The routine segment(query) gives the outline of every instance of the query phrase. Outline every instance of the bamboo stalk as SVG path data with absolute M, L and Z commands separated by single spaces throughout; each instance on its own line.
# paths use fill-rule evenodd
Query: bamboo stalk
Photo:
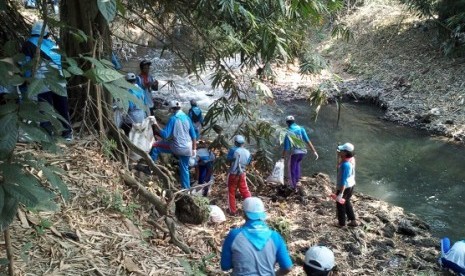
M 9 228 L 4 231 L 4 236 L 6 248 L 6 252 L 7 258 L 9 262 L 8 267 L 9 276 L 14 276 L 14 259 L 12 249 L 12 245 L 10 236 L 9 232 Z

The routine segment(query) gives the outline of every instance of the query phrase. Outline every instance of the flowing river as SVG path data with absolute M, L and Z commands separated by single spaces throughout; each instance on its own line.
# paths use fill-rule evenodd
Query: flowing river
M 356 190 L 404 208 L 408 212 L 415 213 L 429 224 L 434 235 L 438 237 L 447 236 L 455 240 L 464 238 L 465 204 L 465 177 L 464 162 L 465 148 L 449 144 L 434 138 L 425 132 L 401 126 L 379 119 L 383 112 L 377 108 L 369 105 L 347 103 L 343 105 L 339 126 L 336 126 L 337 110 L 335 104 L 322 107 L 316 122 L 311 119 L 313 110 L 303 101 L 278 104 L 281 110 L 269 108 L 263 114 L 264 119 L 272 120 L 285 127 L 284 119 L 286 115 L 294 115 L 298 124 L 305 126 L 310 137 L 320 156 L 319 160 L 313 161 L 311 153 L 303 162 L 304 175 L 311 175 L 316 172 L 326 173 L 335 179 L 336 153 L 337 143 L 352 142 L 355 146 L 357 162 Z M 166 99 L 175 99 L 183 102 L 186 112 L 189 99 L 195 99 L 205 111 L 216 95 L 222 91 L 212 91 L 207 73 L 202 76 L 204 81 L 199 81 L 182 73 L 179 63 L 172 57 L 156 58 L 153 52 L 145 57 L 154 61 L 153 72 L 158 80 L 174 80 L 176 84 L 176 90 L 167 89 L 167 85 L 160 90 L 160 96 Z M 123 70 L 138 73 L 138 59 L 126 62 Z M 161 81 L 160 88 L 165 83 Z

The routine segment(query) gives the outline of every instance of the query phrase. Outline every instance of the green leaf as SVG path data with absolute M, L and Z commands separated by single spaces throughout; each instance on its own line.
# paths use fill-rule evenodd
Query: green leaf
M 129 93 L 128 89 L 123 88 L 116 85 L 112 83 L 103 83 L 104 87 L 110 92 L 115 100 L 120 100 L 121 104 L 125 111 L 127 111 L 129 107 L 129 102 L 133 102 L 136 106 L 144 110 L 146 107 L 144 103 L 139 99 L 130 93 Z
M 126 14 L 126 10 L 125 5 L 121 0 L 117 0 L 116 2 L 117 10 L 120 14 L 124 16 Z
M 88 38 L 88 36 L 81 30 L 74 31 L 70 30 L 69 32 L 75 39 L 78 43 L 80 43 L 87 42 Z
M 116 71 L 112 69 L 102 68 L 93 68 L 88 70 L 87 70 L 84 75 L 96 83 L 106 83 L 111 82 L 124 77 L 123 75 Z
M 3 208 L 5 204 L 4 205 L 5 195 L 3 188 L 0 185 L 0 215 L 2 212 Z
M 98 8 L 100 12 L 109 24 L 115 18 L 117 10 L 116 5 L 116 0 L 97 0 L 97 2 Z
M 110 61 L 105 59 L 101 59 L 100 61 L 109 68 L 114 68 L 114 64 Z
M 66 97 L 67 95 L 66 85 L 63 79 L 50 77 L 51 78 L 46 78 L 45 81 L 46 85 L 48 85 L 49 89 L 53 92 L 60 96 Z
M 40 187 L 37 179 L 29 174 L 25 174 L 20 165 L 12 164 L 1 164 L 0 169 L 3 173 L 4 180 L 3 184 L 6 194 L 17 199 L 21 203 L 29 207 L 33 207 L 37 205 L 42 201 L 48 201 L 52 198 L 50 193 L 46 191 L 43 187 Z
M 4 205 L 3 208 L 0 213 L 0 232 L 2 232 L 7 229 L 7 228 L 16 216 L 18 205 L 18 201 L 14 198 L 10 196 L 9 196 L 5 193 L 4 201 Z M 0 185 L 0 189 L 4 190 L 3 189 L 2 185 Z
M 13 40 L 8 40 L 3 46 L 3 51 L 5 56 L 13 56 L 18 53 L 18 48 L 19 50 L 18 44 L 17 42 Z
M 18 114 L 21 119 L 28 121 L 37 122 L 41 122 L 46 121 L 48 120 L 48 116 L 40 112 L 40 107 L 38 102 L 29 100 L 25 100 L 20 106 L 20 109 Z
M 39 94 L 43 92 L 46 87 L 45 80 L 43 79 L 33 79 L 29 84 L 27 90 L 27 96 L 29 99 L 33 99 Z
M 55 173 L 54 170 L 49 167 L 41 167 L 42 171 L 50 184 L 54 187 L 58 189 L 65 200 L 69 200 L 69 193 L 68 189 L 66 185 L 63 181 L 60 176 Z
M 28 241 L 30 242 L 28 242 L 22 246 L 20 252 L 20 256 L 23 261 L 27 263 L 29 259 L 28 257 L 28 253 L 31 248 L 32 248 L 32 242 Z
M 17 111 L 18 105 L 17 103 L 7 103 L 3 105 L 0 105 L 0 117 L 1 117 L 7 114 L 12 113 Z
M 66 69 L 66 70 L 70 72 L 71 74 L 78 75 L 83 75 L 84 73 L 82 69 L 77 66 L 71 66 Z
M 69 65 L 69 67 L 78 67 L 78 62 L 73 58 L 66 57 L 65 60 Z
M 96 67 L 99 68 L 105 68 L 103 64 L 98 60 L 94 58 L 81 55 L 80 56 L 81 58 L 90 62 Z
M 31 142 L 35 141 L 36 142 L 51 142 L 49 135 L 43 128 L 38 125 L 23 123 L 25 122 L 20 122 L 20 123 L 19 127 L 28 135 L 24 136 Z
M 5 266 L 9 264 L 9 260 L 6 258 L 0 258 L 0 266 Z M 1 275 L 3 276 L 5 274 L 0 274 Z
M 17 140 L 18 136 L 18 128 L 17 124 L 18 120 L 18 117 L 16 113 L 10 113 L 0 118 L 0 159 L 4 159 L 8 157 L 13 151 L 16 145 Z

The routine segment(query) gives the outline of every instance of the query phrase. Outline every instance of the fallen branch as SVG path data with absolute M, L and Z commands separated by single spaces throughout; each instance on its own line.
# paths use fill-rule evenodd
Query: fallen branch
M 122 170 L 122 176 L 125 183 L 137 191 L 141 195 L 146 198 L 149 202 L 153 204 L 155 208 L 160 214 L 165 215 L 169 215 L 174 213 L 174 210 L 169 209 L 174 207 L 174 204 L 165 204 L 162 199 L 157 196 L 149 191 L 142 185 L 133 177 L 126 172 Z M 191 254 L 191 249 L 180 240 L 176 232 L 176 226 L 174 221 L 171 217 L 167 216 L 165 218 L 165 222 L 168 228 L 172 243 L 178 247 L 184 252 L 188 254 Z
M 164 203 L 162 199 L 157 196 L 149 191 L 132 176 L 127 172 L 126 171 L 122 171 L 122 177 L 125 183 L 129 186 L 136 190 L 139 194 L 146 198 L 149 202 L 153 204 L 157 211 L 162 215 L 167 215 L 168 211 L 167 210 L 168 205 Z

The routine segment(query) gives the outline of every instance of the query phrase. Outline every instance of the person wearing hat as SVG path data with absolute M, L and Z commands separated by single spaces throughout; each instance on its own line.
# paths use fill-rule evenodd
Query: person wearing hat
M 64 129 L 61 134 L 67 141 L 71 141 L 73 137 L 70 119 L 67 93 L 66 88 L 66 81 L 63 75 L 61 56 L 58 51 L 58 46 L 54 41 L 50 39 L 50 31 L 47 25 L 45 27 L 43 21 L 36 21 L 33 25 L 31 31 L 31 36 L 22 46 L 21 52 L 25 55 L 25 60 L 20 64 L 27 68 L 25 75 L 26 78 L 45 79 L 57 85 L 51 86 L 45 84 L 41 86 L 41 90 L 37 96 L 37 100 L 50 103 L 54 108 L 63 119 L 62 124 Z M 32 70 L 35 65 L 32 60 L 34 59 L 39 41 L 43 30 L 43 35 L 40 47 L 40 61 L 33 77 Z M 53 125 L 49 122 L 42 122 L 41 126 L 51 134 L 53 133 Z M 34 95 L 31 99 L 36 100 Z
M 328 276 L 332 274 L 332 271 L 335 265 L 335 258 L 333 252 L 328 248 L 324 246 L 313 246 L 306 251 L 303 268 L 307 276 Z
M 315 156 L 315 160 L 317 160 L 319 156 L 308 136 L 304 128 L 296 124 L 294 116 L 286 116 L 286 122 L 288 127 L 287 131 L 288 131 L 284 139 L 283 146 L 282 158 L 288 157 L 288 175 L 290 184 L 293 189 L 297 189 L 297 184 L 300 180 L 301 174 L 301 162 L 303 158 L 307 153 L 307 146 L 312 150 Z M 291 140 L 290 136 L 294 137 L 294 141 Z M 295 139 L 297 139 L 297 144 L 295 140 Z
M 194 127 L 189 117 L 182 111 L 180 102 L 176 101 L 170 101 L 169 107 L 172 114 L 165 128 L 161 129 L 157 123 L 154 124 L 156 130 L 164 140 L 155 142 L 150 153 L 151 158 L 155 161 L 157 160 L 160 153 L 169 153 L 173 154 L 179 158 L 181 187 L 184 189 L 190 189 L 189 161 L 191 157 L 196 157 L 196 136 Z
M 139 65 L 140 69 L 140 73 L 137 77 L 136 83 L 145 91 L 146 95 L 145 99 L 146 99 L 145 105 L 146 104 L 149 108 L 152 115 L 154 106 L 152 91 L 158 91 L 158 81 L 151 75 L 150 74 L 150 67 L 152 63 L 148 60 L 142 60 Z
M 243 207 L 245 222 L 241 227 L 232 229 L 226 237 L 222 246 L 221 259 L 220 263 L 222 271 L 227 271 L 232 269 L 232 275 L 284 275 L 290 272 L 293 265 L 284 240 L 279 233 L 269 228 L 265 221 L 266 217 L 265 209 L 262 200 L 256 197 L 247 197 L 243 203 Z M 275 264 L 279 263 L 279 270 L 275 272 Z
M 127 115 L 123 117 L 123 123 L 121 127 L 128 136 L 133 124 L 142 123 L 144 119 L 148 116 L 148 107 L 145 106 L 143 107 L 138 106 L 131 101 L 129 101 L 129 105 Z M 145 97 L 146 97 L 145 93 L 136 83 L 136 75 L 133 73 L 128 73 L 126 76 L 126 80 L 130 83 L 134 85 L 133 88 L 128 89 L 129 93 L 136 97 L 143 103 L 145 103 Z
M 337 210 L 338 226 L 343 228 L 346 224 L 346 216 L 349 221 L 348 226 L 357 226 L 357 223 L 353 209 L 350 199 L 353 193 L 354 187 L 356 183 L 355 180 L 355 168 L 354 145 L 350 143 L 346 143 L 337 147 L 338 156 L 339 160 L 337 170 L 336 202 Z M 344 198 L 345 202 L 340 199 Z
M 228 212 L 230 215 L 235 216 L 237 211 L 235 194 L 236 196 L 236 191 L 238 188 L 242 198 L 245 199 L 251 196 L 246 180 L 246 167 L 251 161 L 251 155 L 249 151 L 244 147 L 245 140 L 244 136 L 240 135 L 236 135 L 234 138 L 234 142 L 235 146 L 230 148 L 226 158 L 230 162 L 230 166 L 229 173 L 227 178 L 228 188 L 228 203 L 229 207 Z
M 209 149 L 207 141 L 199 141 L 198 145 L 198 149 L 196 159 L 196 173 L 198 177 L 198 184 L 203 184 L 208 183 L 212 179 L 213 171 L 213 163 L 216 157 L 215 156 L 211 149 Z M 208 196 L 209 187 L 208 186 L 204 188 L 202 192 L 203 196 Z
M 188 112 L 188 115 L 191 119 L 194 125 L 196 131 L 197 137 L 197 139 L 200 139 L 200 134 L 204 118 L 203 120 L 202 110 L 198 107 L 196 100 L 193 99 L 190 101 L 191 107 Z

